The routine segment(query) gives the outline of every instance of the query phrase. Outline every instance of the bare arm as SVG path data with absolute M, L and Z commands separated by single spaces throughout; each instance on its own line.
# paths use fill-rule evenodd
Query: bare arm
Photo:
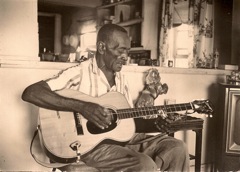
M 40 107 L 52 110 L 65 111 L 75 111 L 80 110 L 73 106 L 73 105 L 77 104 L 80 109 L 84 105 L 83 102 L 79 101 L 78 102 L 78 103 L 75 102 L 76 100 L 63 97 L 59 95 L 52 91 L 46 82 L 42 81 L 41 81 L 31 85 L 25 89 L 22 95 L 22 98 L 23 100 L 36 105 Z
M 48 85 L 45 81 L 41 81 L 31 85 L 25 89 L 22 95 L 22 99 L 37 106 L 48 109 L 53 110 L 62 111 L 66 111 L 79 112 L 87 119 L 92 122 L 96 125 L 101 128 L 107 128 L 110 123 L 110 119 L 108 117 L 107 119 L 108 113 L 107 109 L 106 109 L 99 105 L 94 103 L 85 102 L 83 101 L 65 97 L 59 95 L 52 91 Z

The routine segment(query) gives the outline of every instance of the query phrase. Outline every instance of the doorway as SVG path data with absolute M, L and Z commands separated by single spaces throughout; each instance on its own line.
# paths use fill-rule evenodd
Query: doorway
M 53 16 L 46 16 L 38 15 L 38 19 L 39 33 L 39 55 L 40 55 L 45 52 L 54 52 L 54 39 L 55 21 L 55 17 Z

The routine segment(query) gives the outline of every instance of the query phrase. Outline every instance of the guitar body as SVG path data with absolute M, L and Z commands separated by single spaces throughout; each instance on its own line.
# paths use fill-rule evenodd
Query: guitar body
M 119 120 L 115 117 L 115 122 L 107 129 L 102 130 L 91 123 L 79 114 L 77 115 L 72 112 L 53 111 L 41 108 L 39 110 L 39 130 L 41 143 L 46 153 L 49 157 L 55 161 L 64 163 L 71 162 L 75 162 L 78 153 L 84 154 L 95 148 L 99 143 L 110 142 L 125 142 L 131 139 L 135 132 L 135 127 L 134 120 L 131 118 Z M 65 90 L 58 93 L 59 95 L 89 102 L 97 103 L 114 111 L 120 109 L 130 108 L 127 101 L 123 95 L 117 92 L 110 92 L 102 96 L 98 97 L 91 97 L 85 94 L 81 93 L 71 90 Z
M 57 93 L 62 96 L 99 104 L 109 109 L 111 113 L 112 123 L 107 129 L 100 129 L 92 123 L 88 121 L 78 113 L 68 112 L 54 111 L 41 108 L 39 110 L 39 125 L 38 129 L 42 146 L 45 152 L 52 161 L 63 163 L 71 163 L 80 161 L 80 156 L 87 153 L 92 150 L 98 145 L 104 143 L 113 144 L 120 144 L 129 141 L 135 132 L 135 126 L 133 118 L 148 116 L 160 116 L 160 119 L 165 119 L 167 113 L 190 110 L 191 109 L 196 112 L 212 114 L 213 110 L 208 100 L 200 100 L 188 103 L 149 107 L 136 108 L 132 108 L 131 109 L 123 94 L 116 92 L 111 92 L 99 97 L 92 97 L 82 93 L 72 90 L 65 90 L 57 92 Z M 161 113 L 163 111 L 166 113 Z

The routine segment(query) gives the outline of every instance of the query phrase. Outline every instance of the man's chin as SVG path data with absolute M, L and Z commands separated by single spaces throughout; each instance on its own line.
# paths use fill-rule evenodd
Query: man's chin
M 120 66 L 118 66 L 116 70 L 116 72 L 118 72 L 122 70 L 122 65 Z
M 117 72 L 121 71 L 123 65 L 121 64 L 117 64 L 119 65 L 116 65 L 114 69 L 116 69 L 113 71 Z

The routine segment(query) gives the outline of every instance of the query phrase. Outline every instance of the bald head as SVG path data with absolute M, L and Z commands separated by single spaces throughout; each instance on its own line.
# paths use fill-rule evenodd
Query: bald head
M 113 24 L 106 24 L 99 30 L 97 38 L 97 47 L 96 56 L 97 64 L 101 70 L 105 72 L 109 75 L 107 72 L 113 73 L 118 72 L 122 69 L 122 66 L 125 62 L 127 58 L 126 58 L 131 45 L 128 35 L 127 31 L 123 28 L 117 25 Z
M 100 41 L 108 44 L 114 43 L 113 42 L 111 42 L 115 40 L 114 33 L 118 32 L 127 34 L 127 32 L 123 27 L 113 24 L 106 24 L 104 25 L 100 28 L 100 29 L 98 33 L 97 40 L 98 43 Z

